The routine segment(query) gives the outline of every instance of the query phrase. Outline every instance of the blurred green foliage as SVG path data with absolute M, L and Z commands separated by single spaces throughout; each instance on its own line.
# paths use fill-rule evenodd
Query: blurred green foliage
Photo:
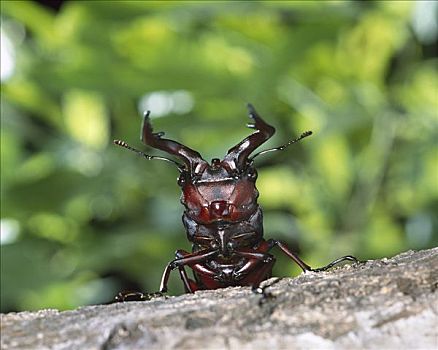
M 110 300 L 119 290 L 130 287 L 155 292 L 163 269 L 177 248 L 190 249 L 180 219 L 182 212 L 174 168 L 163 162 L 148 162 L 112 145 L 112 138 L 121 138 L 140 148 L 139 134 L 142 108 L 151 108 L 155 130 L 165 130 L 168 136 L 200 151 L 206 159 L 219 157 L 248 134 L 245 102 L 252 102 L 263 117 L 277 128 L 277 133 L 265 148 L 279 145 L 307 130 L 314 130 L 314 135 L 286 151 L 258 157 L 260 202 L 265 211 L 265 235 L 287 241 L 311 266 L 319 266 L 340 255 L 353 254 L 364 260 L 437 245 L 437 217 L 437 82 L 436 59 L 429 53 L 433 44 L 421 41 L 413 26 L 415 3 L 390 1 L 366 2 L 276 2 L 238 2 L 68 1 L 57 12 L 28 1 L 2 1 L 2 33 L 7 36 L 15 66 L 13 74 L 2 81 L 1 140 L 1 202 L 2 206 L 1 305 L 3 311 L 53 307 L 63 309 Z M 300 271 L 278 253 L 277 277 L 296 274 Z M 175 293 L 183 292 L 176 274 L 169 288 Z

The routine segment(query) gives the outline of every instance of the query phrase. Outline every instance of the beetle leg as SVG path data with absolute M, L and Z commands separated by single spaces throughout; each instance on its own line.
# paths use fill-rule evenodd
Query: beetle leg
M 272 249 L 274 246 L 278 246 L 285 254 L 297 263 L 304 272 L 313 270 L 312 269 L 312 268 L 299 258 L 296 254 L 292 252 L 288 246 L 283 242 L 277 240 L 271 239 L 270 238 L 267 242 L 271 248 L 268 249 Z
M 251 259 L 263 260 L 270 256 L 272 255 L 264 253 L 256 252 L 237 251 L 235 251 L 235 254 Z M 265 261 L 263 262 L 267 262 L 269 261 Z
M 217 271 L 211 269 L 206 266 L 202 263 L 197 263 L 192 265 L 188 265 L 191 269 L 199 275 L 209 278 L 214 279 L 217 275 Z M 184 267 L 180 267 L 180 276 L 183 281 L 186 292 L 192 293 L 202 288 L 198 283 L 193 280 L 188 278 Z M 193 254 L 183 250 L 176 250 L 176 258 L 181 258 L 193 255 Z
M 262 296 L 259 302 L 259 306 L 263 303 L 265 299 L 273 297 L 269 292 L 265 292 L 265 289 L 269 286 L 260 287 L 260 283 L 265 280 L 271 276 L 271 272 L 276 260 L 274 256 L 267 254 L 268 256 L 272 257 L 269 261 L 263 264 L 255 275 L 251 276 L 251 280 L 249 284 L 251 285 L 253 292 Z M 259 263 L 261 262 L 257 261 Z M 252 260 L 255 261 L 257 260 Z
M 356 257 L 349 255 L 341 257 L 337 259 L 336 259 L 325 266 L 319 268 L 313 269 L 312 267 L 311 271 L 318 272 L 320 272 L 325 271 L 338 264 L 344 261 L 351 261 L 355 263 L 359 263 L 360 262 Z
M 188 292 L 193 292 L 199 289 L 214 289 L 219 288 L 220 284 L 218 284 L 220 279 L 220 271 L 213 269 L 208 266 L 203 262 L 192 264 L 186 264 L 190 267 L 200 280 L 198 283 L 190 279 L 188 281 L 191 290 L 188 290 Z M 179 250 L 175 253 L 177 257 L 180 258 L 192 255 L 192 254 L 183 250 Z M 188 288 L 185 286 L 186 290 Z
M 272 267 L 275 263 L 276 259 L 273 255 L 269 254 L 257 253 L 251 253 L 247 254 L 243 253 L 244 254 L 238 254 L 251 259 L 238 270 L 234 272 L 237 278 L 243 275 L 249 275 L 248 277 L 247 278 L 250 285 L 257 286 L 270 275 L 270 271 L 272 270 Z M 251 276 L 248 274 L 252 272 Z
M 191 279 L 188 278 L 187 273 L 184 267 L 182 265 L 180 268 L 179 266 L 179 271 L 182 282 L 183 282 L 186 293 L 194 293 L 197 289 L 198 291 L 199 287 L 196 283 L 196 282 Z M 188 252 L 183 250 L 177 250 L 175 254 L 177 259 L 178 258 L 182 258 L 192 254 Z
M 192 289 L 190 285 L 189 279 L 186 272 L 184 267 L 182 266 L 178 268 L 181 279 L 184 285 L 185 292 L 188 293 L 193 293 Z M 175 254 L 176 258 L 182 258 L 185 256 L 191 254 L 183 250 L 177 250 Z
M 255 275 L 251 275 L 248 282 L 252 287 L 252 292 L 261 295 L 262 297 L 259 302 L 259 305 L 263 304 L 266 299 L 273 297 L 271 293 L 265 291 L 269 286 L 260 287 L 260 283 L 270 277 L 271 272 L 276 260 L 274 256 L 270 254 L 266 253 L 258 252 L 247 252 L 237 251 L 236 254 L 253 260 L 251 260 L 246 264 L 238 271 L 235 273 L 241 273 L 245 270 L 249 270 L 254 269 L 261 264 L 264 264 Z M 262 243 L 261 249 L 268 250 L 272 249 L 271 245 Z
M 325 271 L 338 264 L 344 261 L 361 262 L 353 256 L 347 255 L 349 256 L 344 256 L 337 259 L 322 267 L 313 269 L 303 261 L 294 253 L 290 250 L 288 246 L 283 242 L 271 239 L 267 241 L 271 247 L 278 246 L 283 252 L 297 263 L 305 273 L 307 271 L 320 272 Z
M 190 265 L 205 261 L 217 254 L 218 253 L 215 249 L 214 251 L 202 251 L 195 253 L 189 255 L 182 258 L 175 259 L 168 263 L 163 273 L 160 285 L 160 292 L 167 292 L 167 285 L 170 274 L 170 272 L 176 268 L 182 267 L 186 265 Z
M 190 282 L 194 282 L 192 281 L 190 281 L 188 277 L 184 267 L 180 267 L 178 268 L 181 279 L 183 283 L 184 287 L 186 293 L 191 293 L 195 292 L 193 290 Z

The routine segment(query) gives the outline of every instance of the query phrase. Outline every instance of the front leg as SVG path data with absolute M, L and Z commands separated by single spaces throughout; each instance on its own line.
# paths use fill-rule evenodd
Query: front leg
M 183 267 L 186 265 L 191 265 L 203 262 L 213 257 L 218 254 L 218 250 L 204 250 L 196 253 L 189 254 L 184 257 L 177 258 L 168 263 L 163 273 L 160 285 L 160 292 L 163 293 L 167 292 L 167 285 L 170 274 L 170 272 L 176 268 Z

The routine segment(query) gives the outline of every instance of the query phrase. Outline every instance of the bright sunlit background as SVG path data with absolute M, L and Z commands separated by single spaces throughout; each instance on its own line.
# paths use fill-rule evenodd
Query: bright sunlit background
M 148 162 L 110 143 L 113 138 L 122 139 L 152 154 L 160 154 L 141 145 L 139 138 L 142 111 L 150 108 L 155 129 L 199 151 L 207 159 L 223 156 L 228 149 L 250 133 L 245 102 L 252 102 L 262 116 L 278 130 L 266 148 L 279 145 L 309 129 L 315 135 L 284 151 L 258 157 L 260 202 L 265 212 L 265 236 L 284 240 L 312 266 L 320 266 L 341 255 L 352 254 L 364 259 L 388 256 L 410 249 L 437 246 L 438 172 L 437 138 L 438 134 L 438 82 L 436 52 L 438 3 L 433 1 L 228 2 L 52 1 L 52 7 L 29 1 L 1 1 L 1 308 L 2 312 L 43 308 L 67 309 L 86 304 L 108 302 L 122 288 L 156 292 L 163 269 L 177 248 L 190 249 L 183 230 L 176 169 L 165 162 Z M 273 273 L 277 276 L 294 276 L 300 271 L 277 251 L 279 261 Z M 174 295 L 183 291 L 176 273 L 169 288 Z

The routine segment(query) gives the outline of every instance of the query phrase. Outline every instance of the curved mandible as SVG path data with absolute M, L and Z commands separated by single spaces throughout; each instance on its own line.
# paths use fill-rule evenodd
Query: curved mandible
M 164 134 L 164 132 L 160 132 L 154 133 L 149 118 L 150 110 L 144 113 L 141 137 L 141 141 L 145 144 L 149 146 L 166 152 L 177 157 L 183 161 L 191 174 L 199 173 L 202 165 L 207 164 L 198 152 L 191 149 L 175 141 L 161 138 Z
M 230 149 L 224 159 L 224 162 L 227 162 L 231 168 L 238 170 L 243 169 L 248 160 L 249 155 L 257 148 L 269 139 L 275 132 L 275 128 L 267 123 L 260 117 L 251 104 L 248 104 L 249 117 L 253 119 L 254 123 L 247 124 L 247 127 L 258 130 Z

